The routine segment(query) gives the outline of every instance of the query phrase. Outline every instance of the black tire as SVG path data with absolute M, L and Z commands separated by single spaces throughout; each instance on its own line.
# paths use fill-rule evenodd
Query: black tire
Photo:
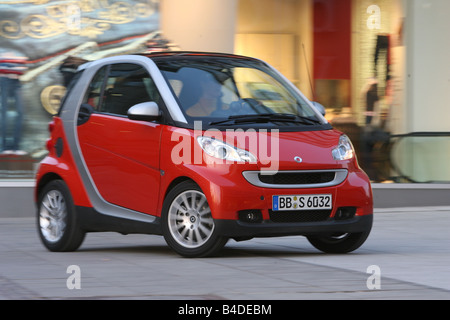
M 191 181 L 184 181 L 173 188 L 168 194 L 164 202 L 161 219 L 163 235 L 168 245 L 176 252 L 182 256 L 191 258 L 196 257 L 203 257 L 215 255 L 222 249 L 228 240 L 228 238 L 217 235 L 216 230 L 209 206 L 205 196 L 199 186 Z
M 60 252 L 74 251 L 78 249 L 82 243 L 85 237 L 85 233 L 80 226 L 76 214 L 72 198 L 68 186 L 61 180 L 53 180 L 44 186 L 38 197 L 37 212 L 37 226 L 39 235 L 42 242 L 49 251 Z
M 330 235 L 310 236 L 307 237 L 308 241 L 317 249 L 322 251 L 326 253 L 333 253 L 337 254 L 348 253 L 353 251 L 359 248 L 366 240 L 370 234 L 370 230 L 365 232 L 359 233 L 347 233 Z

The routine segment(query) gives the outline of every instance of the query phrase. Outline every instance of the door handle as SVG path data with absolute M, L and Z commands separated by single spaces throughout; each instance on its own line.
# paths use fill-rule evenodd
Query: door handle
M 80 106 L 80 109 L 78 115 L 77 126 L 79 126 L 87 122 L 94 111 L 94 108 L 90 105 L 85 103 Z

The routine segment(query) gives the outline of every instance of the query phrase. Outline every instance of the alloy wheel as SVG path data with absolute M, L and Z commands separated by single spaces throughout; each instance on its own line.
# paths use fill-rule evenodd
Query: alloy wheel
M 56 190 L 51 190 L 45 194 L 42 200 L 39 212 L 39 223 L 41 230 L 42 234 L 48 242 L 56 242 L 60 240 L 64 234 L 66 226 L 67 206 L 64 197 L 60 191 Z
M 178 195 L 173 201 L 169 209 L 168 215 L 169 223 L 169 229 L 174 239 L 182 246 L 188 248 L 198 248 L 207 242 L 213 233 L 214 229 L 214 224 L 210 209 L 204 194 L 195 190 L 188 190 Z

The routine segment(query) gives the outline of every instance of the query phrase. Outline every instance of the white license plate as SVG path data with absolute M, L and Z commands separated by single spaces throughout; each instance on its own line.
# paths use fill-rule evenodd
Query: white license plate
M 298 210 L 309 210 L 314 209 L 319 210 L 332 209 L 332 194 L 320 194 L 318 195 L 277 195 L 272 197 L 272 211 Z

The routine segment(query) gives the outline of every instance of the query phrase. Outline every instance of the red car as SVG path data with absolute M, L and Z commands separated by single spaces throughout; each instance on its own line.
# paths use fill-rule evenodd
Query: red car
M 110 231 L 163 235 L 169 246 L 182 256 L 198 257 L 216 254 L 230 238 L 238 241 L 259 237 L 305 235 L 313 246 L 325 252 L 344 253 L 355 250 L 364 243 L 372 228 L 373 202 L 369 179 L 358 165 L 352 145 L 347 136 L 333 129 L 323 116 L 325 110 L 320 105 L 312 103 L 276 70 L 260 60 L 227 54 L 169 52 L 143 55 L 128 55 L 106 58 L 81 65 L 68 89 L 60 110 L 49 125 L 48 155 L 41 163 L 36 178 L 37 225 L 42 242 L 50 251 L 72 251 L 80 246 L 87 232 Z

